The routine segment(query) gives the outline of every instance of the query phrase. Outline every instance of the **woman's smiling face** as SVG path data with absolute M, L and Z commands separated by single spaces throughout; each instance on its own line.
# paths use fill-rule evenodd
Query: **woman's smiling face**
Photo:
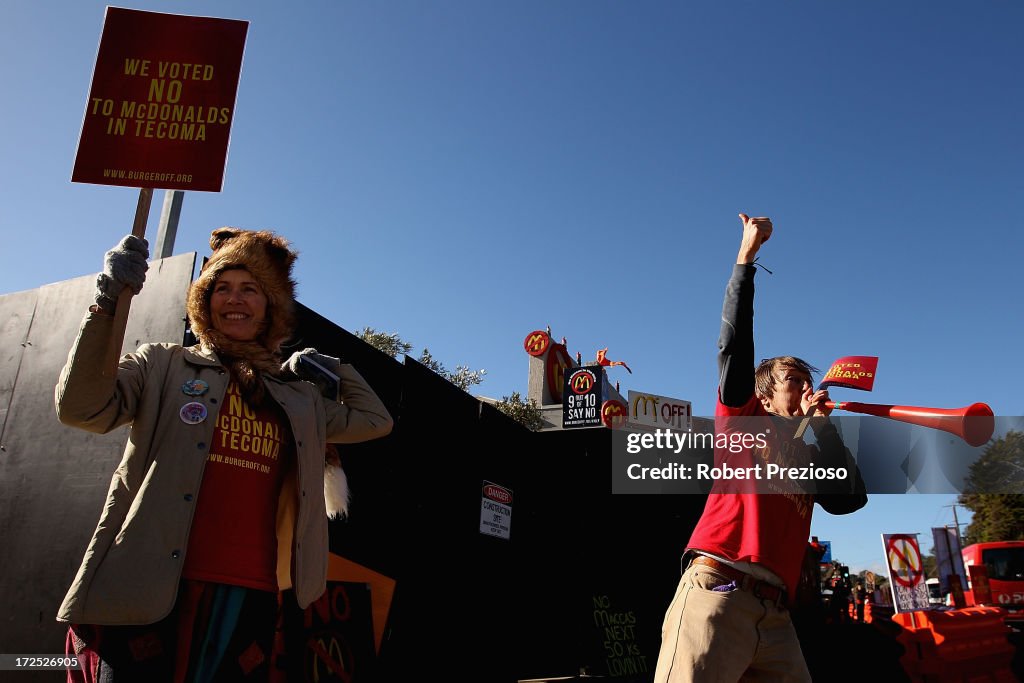
M 238 341 L 251 341 L 257 338 L 265 329 L 267 298 L 259 284 L 246 269 L 232 269 L 223 272 L 214 284 L 210 300 L 210 311 L 213 327 L 229 338 Z

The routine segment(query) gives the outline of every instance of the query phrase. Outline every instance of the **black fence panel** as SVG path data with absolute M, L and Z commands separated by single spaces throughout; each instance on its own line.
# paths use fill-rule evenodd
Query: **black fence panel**
M 352 363 L 381 396 L 397 423 L 393 433 L 384 439 L 339 448 L 352 493 L 349 518 L 330 523 L 331 552 L 394 581 L 394 592 L 380 639 L 378 659 L 357 681 L 423 679 L 501 681 L 587 673 L 623 680 L 650 681 L 656 659 L 662 618 L 678 579 L 678 558 L 705 501 L 699 496 L 611 495 L 611 433 L 603 428 L 533 433 L 409 357 L 399 363 L 311 310 L 300 305 L 298 331 L 288 351 L 312 347 Z M 0 369 L 0 545 L 4 553 L 0 590 L 7 618 L 0 623 L 0 651 L 48 655 L 63 651 L 64 630 L 53 618 L 85 550 L 127 437 L 127 428 L 102 437 L 59 425 L 53 411 L 53 387 L 92 295 L 93 276 L 0 297 L 2 365 Z M 185 334 L 184 296 L 193 271 L 194 253 L 155 262 L 142 295 L 134 301 L 124 348 L 132 350 L 145 341 L 181 342 Z M 509 493 L 508 539 L 483 530 L 489 514 L 486 484 L 496 484 Z M 365 611 L 368 599 L 358 584 L 343 584 L 353 606 Z

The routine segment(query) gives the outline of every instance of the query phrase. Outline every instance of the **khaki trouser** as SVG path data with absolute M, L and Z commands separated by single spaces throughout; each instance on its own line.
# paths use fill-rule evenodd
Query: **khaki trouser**
M 663 623 L 662 640 L 654 681 L 658 683 L 734 683 L 738 681 L 778 681 L 810 683 L 811 679 L 788 611 L 739 588 L 718 592 L 711 589 L 730 585 L 732 581 L 708 566 L 691 564 L 684 572 Z

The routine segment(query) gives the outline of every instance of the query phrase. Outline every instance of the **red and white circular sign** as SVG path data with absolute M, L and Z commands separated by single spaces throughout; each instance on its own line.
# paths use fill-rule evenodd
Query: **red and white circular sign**
M 887 557 L 893 579 L 900 585 L 911 588 L 922 582 L 924 573 L 923 562 L 918 545 L 917 539 L 913 536 L 905 535 L 894 535 L 889 538 L 886 547 Z

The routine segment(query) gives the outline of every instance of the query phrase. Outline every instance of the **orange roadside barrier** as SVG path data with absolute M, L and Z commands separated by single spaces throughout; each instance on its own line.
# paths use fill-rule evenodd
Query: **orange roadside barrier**
M 1006 638 L 1010 630 L 1003 621 L 1005 611 L 997 607 L 973 607 L 964 609 L 942 611 L 932 610 L 901 613 L 893 615 L 892 620 L 905 630 L 897 637 L 907 650 L 901 662 L 913 680 L 931 683 L 1002 683 L 1016 680 L 1009 667 L 1015 651 Z

